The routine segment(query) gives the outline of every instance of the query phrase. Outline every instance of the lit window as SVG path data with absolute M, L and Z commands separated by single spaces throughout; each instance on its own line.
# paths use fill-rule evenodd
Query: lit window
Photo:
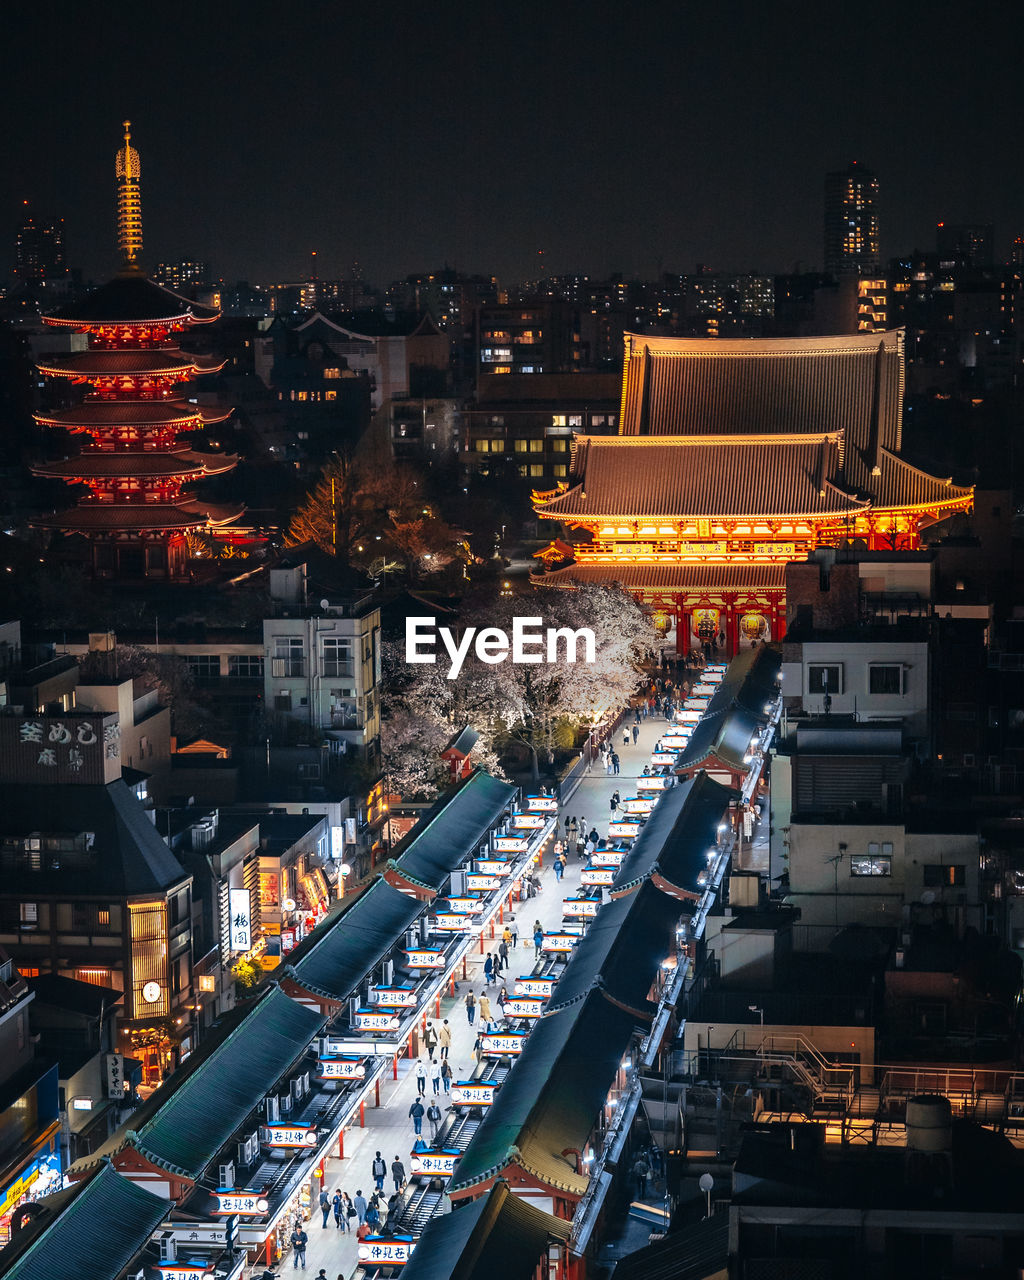
M 842 692 L 842 664 L 808 664 L 807 669 L 807 692 L 811 694 L 837 694 Z
M 869 853 L 868 855 L 854 855 L 850 861 L 850 873 L 852 877 L 890 877 L 892 873 L 892 857 Z
M 563 427 L 567 425 L 566 415 L 562 414 L 556 414 L 552 416 L 552 425 L 558 427 Z
M 518 453 L 528 452 L 530 445 L 530 441 L 524 438 L 517 438 L 514 442 L 514 451 Z

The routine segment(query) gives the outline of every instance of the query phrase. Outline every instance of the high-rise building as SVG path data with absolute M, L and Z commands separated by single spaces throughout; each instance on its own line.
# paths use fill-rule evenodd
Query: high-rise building
M 76 456 L 35 465 L 36 474 L 85 485 L 89 492 L 73 509 L 35 518 L 35 524 L 88 540 L 94 575 L 127 579 L 188 579 L 189 540 L 202 533 L 213 533 L 242 514 L 239 506 L 217 508 L 196 500 L 188 488 L 195 480 L 235 468 L 238 457 L 193 451 L 187 437 L 208 422 L 223 420 L 228 412 L 205 412 L 188 395 L 186 385 L 200 373 L 216 371 L 224 365 L 180 350 L 175 340 L 194 325 L 216 320 L 216 310 L 195 303 L 149 280 L 139 265 L 142 237 L 139 158 L 126 121 L 124 143 L 117 153 L 118 243 L 124 265 L 118 276 L 79 301 L 43 317 L 44 323 L 88 334 L 88 350 L 40 359 L 40 374 L 85 388 L 84 400 L 75 406 L 34 415 L 40 424 L 87 436 L 88 442 Z
M 20 284 L 32 281 L 63 279 L 67 273 L 64 252 L 62 219 L 38 219 L 29 215 L 18 227 L 17 232 L 15 276 Z
M 880 258 L 878 206 L 878 182 L 876 174 L 855 161 L 845 170 L 828 172 L 825 179 L 824 242 L 824 269 L 831 274 L 877 274 Z
M 942 221 L 936 225 L 936 248 L 941 265 L 951 264 L 976 267 L 991 265 L 994 261 L 994 229 L 992 224 L 955 224 Z
M 154 273 L 154 279 L 160 284 L 177 292 L 212 283 L 209 263 L 188 259 L 184 259 L 177 262 L 159 263 Z

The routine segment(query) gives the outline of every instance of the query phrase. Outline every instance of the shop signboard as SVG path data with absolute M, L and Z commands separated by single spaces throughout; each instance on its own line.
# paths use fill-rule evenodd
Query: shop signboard
M 495 852 L 509 854 L 525 852 L 528 846 L 528 838 L 524 836 L 501 835 L 492 838 L 492 847 Z
M 13 1182 L 0 1192 L 0 1219 L 4 1216 L 28 1195 L 32 1198 L 58 1190 L 60 1186 L 60 1160 L 54 1148 L 54 1139 L 51 1137 L 46 1145 L 32 1161 L 24 1167 Z
M 675 760 L 676 752 L 672 751 L 664 750 L 653 752 L 650 758 L 652 766 L 668 766 L 673 764 Z M 646 779 L 639 779 L 637 785 L 639 790 L 646 784 Z
M 450 1177 L 461 1154 L 458 1149 L 436 1148 L 438 1149 L 414 1150 L 410 1153 L 410 1171 L 413 1176 L 421 1175 Z
M 479 873 L 491 876 L 503 877 L 509 875 L 512 869 L 512 864 L 511 860 L 492 858 L 478 859 L 476 865 Z
M 516 978 L 513 988 L 515 995 L 530 996 L 546 999 L 550 997 L 557 980 L 553 975 L 537 976 L 528 976 L 524 975 Z
M 545 824 L 545 818 L 542 814 L 528 813 L 514 813 L 512 820 L 512 826 L 517 830 L 540 830 Z
M 334 1058 L 319 1058 L 320 1079 L 335 1081 L 358 1081 L 365 1077 L 366 1067 L 361 1057 L 348 1055 Z
M 469 927 L 471 920 L 471 913 L 455 912 L 441 912 L 434 917 L 433 928 L 439 932 L 454 933 L 463 932 Z
M 527 807 L 530 812 L 535 813 L 543 813 L 550 814 L 557 813 L 558 803 L 556 797 L 536 795 L 527 797 Z
M 378 985 L 370 988 L 370 1001 L 385 1008 L 393 1009 L 414 1008 L 418 1003 L 415 989 L 410 986 L 388 986 Z
M 626 851 L 619 849 L 597 849 L 591 857 L 591 865 L 599 867 L 618 867 L 626 855 Z
M 717 684 L 709 682 L 701 682 L 694 686 L 690 693 L 694 696 L 713 696 L 717 689 Z
M 624 801 L 623 806 L 624 812 L 628 815 L 648 815 L 653 812 L 657 800 L 652 797 L 629 797 Z
M 105 1095 L 107 1099 L 123 1100 L 125 1095 L 124 1064 L 123 1056 L 115 1053 L 104 1054 L 105 1082 Z
M 684 710 L 692 710 L 705 711 L 708 707 L 710 699 L 707 697 L 690 697 L 683 702 Z
M 473 896 L 453 896 L 448 898 L 448 905 L 451 911 L 469 914 L 474 914 L 478 912 L 482 909 L 483 903 L 479 897 Z
M 252 1189 L 221 1189 L 216 1192 L 217 1206 L 213 1211 L 218 1216 L 235 1214 L 252 1216 L 266 1214 L 269 1210 L 269 1202 L 262 1194 Z
M 451 1101 L 454 1106 L 477 1106 L 486 1107 L 492 1105 L 498 1085 L 495 1081 L 476 1080 L 453 1082 L 451 1092 Z
M 445 968 L 445 960 L 444 953 L 441 948 L 418 947 L 404 951 L 406 968 L 431 970 Z
M 633 820 L 619 820 L 609 824 L 608 833 L 610 838 L 634 838 L 640 832 L 640 825 L 639 821 Z
M 545 1003 L 544 999 L 533 997 L 514 997 L 506 1000 L 503 1009 L 505 1019 L 522 1018 L 537 1018 L 541 1016 Z
M 294 1147 L 307 1148 L 317 1146 L 317 1131 L 315 1127 L 274 1123 L 265 1126 L 269 1133 L 269 1137 L 266 1144 L 273 1148 Z
M 587 887 L 598 886 L 602 887 L 611 886 L 614 882 L 617 869 L 613 867 L 597 867 L 589 864 L 581 870 L 580 884 Z
M 684 709 L 676 713 L 681 723 L 688 724 L 696 724 L 701 718 L 703 712 L 693 709 Z
M 160 1274 L 162 1280 L 201 1280 L 205 1277 L 212 1279 L 215 1273 L 212 1265 L 204 1262 L 192 1262 L 180 1260 L 172 1263 L 158 1264 L 155 1268 Z
M 596 898 L 570 898 L 563 900 L 563 919 L 592 919 L 596 917 L 601 904 Z
M 521 1053 L 526 1039 L 525 1033 L 507 1032 L 495 1032 L 488 1034 L 484 1034 L 481 1038 L 481 1052 L 488 1056 L 516 1056 Z
M 658 775 L 645 778 L 638 779 L 637 784 L 638 791 L 649 791 L 656 792 L 670 789 L 673 781 L 669 776 Z
M 250 900 L 249 890 L 245 888 L 231 888 L 229 892 L 230 926 L 230 945 L 232 951 L 245 952 L 252 947 L 252 938 Z
M 577 936 L 564 931 L 545 933 L 542 944 L 542 952 L 550 954 L 567 954 L 571 952 L 578 940 Z
M 357 1030 L 389 1033 L 398 1031 L 400 1027 L 400 1017 L 398 1013 L 371 1007 L 362 1007 L 356 1011 L 354 1022 Z
M 391 1266 L 404 1266 L 410 1259 L 414 1245 L 411 1237 L 405 1236 L 384 1237 L 368 1236 L 358 1246 L 358 1258 L 361 1265 L 369 1268 Z
M 500 887 L 500 877 L 496 875 L 479 873 L 466 873 L 466 886 L 469 890 L 481 892 L 490 892 Z

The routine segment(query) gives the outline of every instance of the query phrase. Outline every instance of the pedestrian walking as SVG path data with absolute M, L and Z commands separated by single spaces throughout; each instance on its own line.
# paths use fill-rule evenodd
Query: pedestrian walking
M 374 1193 L 367 1207 L 365 1218 L 365 1225 L 371 1232 L 375 1232 L 380 1220 L 379 1205 L 378 1194 Z
M 450 1092 L 452 1077 L 452 1072 L 448 1061 L 446 1058 L 441 1065 L 441 1076 L 443 1089 L 446 1095 Z
M 535 928 L 534 934 L 535 956 L 540 956 L 544 937 L 543 931 L 539 925 Z
M 637 1180 L 638 1198 L 642 1200 L 646 1196 L 647 1186 L 647 1179 L 650 1172 L 650 1168 L 642 1152 L 637 1158 L 633 1166 L 633 1173 Z
M 501 1013 L 502 1020 L 505 1016 L 505 1011 L 504 1006 L 508 999 L 508 994 L 506 986 L 502 985 L 499 990 L 496 997 L 496 1003 Z
M 508 967 L 509 957 L 509 942 L 512 940 L 509 934 L 507 941 L 504 934 L 498 948 L 498 954 L 501 961 L 501 965 L 503 970 Z M 504 932 L 507 934 L 507 930 Z
M 447 1058 L 451 1043 L 451 1032 L 448 1019 L 444 1019 L 438 1034 L 439 1036 L 440 1056 L 441 1060 Z
M 440 1090 L 441 1070 L 440 1061 L 436 1062 L 432 1061 L 430 1071 L 430 1077 L 433 1095 L 437 1096 Z
M 391 1168 L 392 1177 L 395 1185 L 395 1190 L 396 1194 L 400 1192 L 406 1181 L 406 1172 L 402 1163 L 398 1155 L 396 1154 L 392 1163 Z
M 493 978 L 494 962 L 492 954 L 489 953 L 486 957 L 484 967 L 485 988 L 491 984 Z
M 639 734 L 639 725 L 635 723 L 632 728 L 632 739 L 633 745 L 636 745 L 638 740 Z
M 355 1228 L 353 1220 L 357 1218 L 357 1212 L 351 1199 L 346 1192 L 342 1192 L 342 1200 L 344 1209 L 342 1231 L 351 1231 Z
M 620 758 L 617 753 L 613 752 L 610 757 L 613 769 L 613 775 L 618 776 L 620 772 Z
M 569 856 L 573 857 L 577 856 L 578 841 L 575 829 L 567 841 L 567 845 Z
M 436 1101 L 432 1102 L 426 1113 L 426 1117 L 430 1125 L 430 1137 L 432 1143 L 436 1142 L 438 1132 L 442 1119 L 442 1113 Z M 439 1069 L 439 1079 L 440 1077 L 440 1067 Z
M 326 1229 L 328 1225 L 328 1220 L 330 1216 L 332 1207 L 330 1197 L 325 1189 L 321 1189 L 319 1196 L 319 1205 L 322 1212 L 322 1229 Z
M 553 869 L 556 881 L 560 881 L 564 870 L 564 864 L 563 857 L 560 853 L 553 861 Z
M 581 837 L 585 839 L 587 828 L 586 818 L 581 815 L 577 829 L 577 838 Z
M 293 1230 L 290 1239 L 293 1250 L 293 1269 L 297 1269 L 301 1265 L 302 1269 L 306 1269 L 306 1249 L 308 1242 L 308 1235 L 302 1228 L 301 1223 L 297 1223 Z
M 410 1107 L 408 1114 L 413 1120 L 415 1134 L 418 1135 L 422 1133 L 422 1123 L 425 1113 L 425 1109 L 418 1096 Z
M 479 1003 L 480 1013 L 484 1032 L 490 1033 L 492 1029 L 492 1015 L 489 997 L 485 993 L 480 996 Z
M 623 730 L 623 746 L 627 748 L 630 744 L 630 731 L 628 727 Z
M 375 1158 L 372 1164 L 372 1174 L 377 1190 L 382 1190 L 387 1171 L 387 1166 L 383 1159 L 380 1150 L 375 1153 Z
M 427 1068 L 421 1057 L 417 1062 L 415 1072 L 418 1096 L 422 1097 L 425 1094 L 427 1078 Z
M 367 1202 L 361 1190 L 358 1188 L 353 1203 L 360 1226 L 365 1222 L 366 1216 Z
M 616 790 L 612 795 L 609 800 L 610 811 L 613 816 L 617 809 L 619 801 L 619 794 Z
M 605 769 L 606 771 L 606 775 L 612 775 L 614 767 L 614 761 L 615 757 L 613 752 L 609 752 L 606 761 Z
M 467 994 L 465 1000 L 465 1004 L 467 1015 L 468 1024 L 472 1026 L 474 1022 L 476 1007 L 476 999 L 471 989 Z
M 424 1045 L 427 1050 L 430 1061 L 433 1062 L 435 1053 L 438 1043 L 438 1036 L 437 1031 L 433 1023 L 428 1023 L 424 1037 Z
M 341 1195 L 340 1190 L 336 1190 L 331 1203 L 335 1220 L 336 1228 L 343 1230 L 342 1220 L 344 1213 L 344 1203 Z
M 511 944 L 514 950 L 518 945 L 518 928 L 517 923 L 514 917 L 510 917 L 509 922 L 509 929 L 511 936 Z

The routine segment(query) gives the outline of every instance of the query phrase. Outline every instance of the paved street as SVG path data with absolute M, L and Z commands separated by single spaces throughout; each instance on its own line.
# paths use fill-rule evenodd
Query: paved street
M 399 1061 L 399 1077 L 396 1083 L 388 1072 L 381 1083 L 381 1108 L 366 1107 L 366 1128 L 355 1128 L 345 1133 L 345 1160 L 328 1159 L 325 1183 L 330 1196 L 339 1188 L 353 1197 L 359 1189 L 367 1196 L 374 1183 L 369 1168 L 378 1148 L 389 1166 L 397 1153 L 407 1168 L 415 1134 L 407 1113 L 416 1095 L 414 1059 L 404 1058 Z M 662 717 L 642 721 L 638 744 L 624 748 L 620 729 L 615 749 L 621 757 L 620 776 L 605 775 L 598 762 L 559 815 L 563 823 L 568 816 L 585 817 L 588 831 L 594 825 L 602 837 L 607 835 L 610 796 L 617 788 L 623 800 L 634 793 L 633 786 L 666 724 Z M 511 952 L 510 979 L 534 967 L 532 936 L 534 920 L 539 919 L 546 930 L 562 924 L 562 899 L 578 890 L 581 860 L 570 861 L 560 886 L 551 869 L 551 844 L 545 848 L 541 894 L 520 904 L 516 916 L 520 934 L 518 950 Z M 357 1264 L 355 1235 L 336 1231 L 332 1215 L 325 1230 L 321 1228 L 321 1214 L 318 1209 L 305 1226 L 309 1237 L 306 1269 L 313 1277 L 323 1267 L 331 1280 L 352 1275 Z M 471 1051 L 480 1022 L 470 1031 L 463 1002 L 469 988 L 478 996 L 483 991 L 482 957 L 477 950 L 470 960 L 469 981 L 457 985 L 456 996 L 442 998 L 442 1018 L 448 1017 L 454 1037 L 449 1057 L 456 1080 L 470 1074 L 475 1066 Z M 293 1269 L 290 1251 L 282 1261 L 282 1268 Z M 389 1175 L 384 1187 L 389 1194 L 395 1189 Z M 495 985 L 488 990 L 493 1002 Z

